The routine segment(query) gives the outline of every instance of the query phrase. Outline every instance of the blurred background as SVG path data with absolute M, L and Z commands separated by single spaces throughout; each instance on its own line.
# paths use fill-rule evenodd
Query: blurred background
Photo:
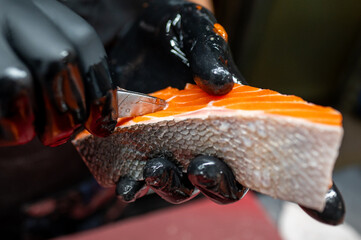
M 214 0 L 215 16 L 228 32 L 230 45 L 236 62 L 248 83 L 253 86 L 272 89 L 282 93 L 298 95 L 308 101 L 323 105 L 333 106 L 343 114 L 345 133 L 339 156 L 335 167 L 334 178 L 346 202 L 346 224 L 334 228 L 319 224 L 310 218 L 294 205 L 256 194 L 251 193 L 238 203 L 224 207 L 220 207 L 201 198 L 179 206 L 172 206 L 155 196 L 148 196 L 128 205 L 118 202 L 114 196 L 114 189 L 103 189 L 93 180 L 85 166 L 70 143 L 56 148 L 45 148 L 36 140 L 24 146 L 0 149 L 0 169 L 7 169 L 0 174 L 0 186 L 3 192 L 0 196 L 0 227 L 6 239 L 46 239 L 91 229 L 97 229 L 82 235 L 67 236 L 63 239 L 137 239 L 142 231 L 148 233 L 151 239 L 269 239 L 320 239 L 324 237 L 331 239 L 360 239 L 361 233 L 361 16 L 361 1 L 357 0 L 338 1 L 334 0 L 303 1 L 273 0 L 264 1 L 258 0 Z M 18 152 L 27 157 L 14 157 Z M 112 223 L 104 228 L 99 226 Z M 95 1 L 82 1 L 94 4 Z

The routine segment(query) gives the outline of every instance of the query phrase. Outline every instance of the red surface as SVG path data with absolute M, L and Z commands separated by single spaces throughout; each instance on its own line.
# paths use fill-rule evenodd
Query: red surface
M 157 211 L 138 217 L 133 218 L 88 231 L 69 236 L 67 236 L 57 239 L 78 240 L 91 240 L 96 239 L 117 240 L 121 239 L 132 240 L 142 239 L 171 240 L 234 240 L 238 239 L 247 240 L 261 240 L 265 239 L 270 240 L 277 239 L 281 239 L 275 227 L 253 194 L 249 192 L 244 199 L 237 203 L 228 205 L 218 205 L 206 199 L 191 202 L 191 203 Z

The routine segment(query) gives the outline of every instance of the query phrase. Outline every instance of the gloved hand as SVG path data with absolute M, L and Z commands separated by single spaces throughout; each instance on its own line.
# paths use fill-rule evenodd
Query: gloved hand
M 234 64 L 227 41 L 227 34 L 222 26 L 218 24 L 211 12 L 201 6 L 184 1 L 155 1 L 146 1 L 143 12 L 133 26 L 126 32 L 120 35 L 115 45 L 110 51 L 110 57 L 116 76 L 117 85 L 126 89 L 144 92 L 151 92 L 169 86 L 183 88 L 185 83 L 194 81 L 205 91 L 211 94 L 220 95 L 228 93 L 232 88 L 234 82 L 245 82 Z M 207 156 L 201 156 L 192 160 L 185 173 L 167 158 L 157 158 L 148 161 L 144 168 L 144 181 L 135 181 L 127 177 L 120 179 L 117 185 L 117 193 L 122 200 L 128 202 L 133 201 L 146 193 L 149 187 L 161 197 L 171 203 L 182 203 L 194 197 L 199 191 L 215 202 L 223 204 L 234 202 L 242 198 L 248 189 L 238 183 L 229 167 L 219 159 Z
M 220 95 L 228 93 L 232 88 L 234 82 L 245 83 L 233 61 L 227 41 L 227 34 L 221 25 L 217 23 L 215 18 L 210 11 L 198 5 L 181 0 L 151 0 L 145 2 L 143 12 L 135 23 L 125 31 L 121 32 L 115 41 L 115 45 L 110 50 L 110 61 L 114 67 L 115 77 L 117 85 L 126 89 L 144 92 L 152 92 L 170 86 L 182 89 L 186 83 L 195 82 L 205 91 L 211 94 Z
M 100 136 L 108 135 L 114 128 L 117 120 L 115 94 L 108 68 L 105 51 L 101 42 L 92 27 L 86 23 L 83 19 L 61 4 L 53 0 L 0 0 L 0 123 L 0 145 L 14 145 L 26 143 L 32 139 L 36 131 L 44 145 L 55 146 L 67 141 L 77 128 L 84 126 L 93 134 Z
M 241 199 L 247 193 L 248 189 L 244 187 L 236 181 L 231 169 L 227 165 L 217 158 L 209 156 L 198 156 L 190 162 L 186 172 L 182 172 L 181 168 L 177 166 L 169 160 L 163 157 L 152 159 L 147 161 L 143 173 L 144 181 L 135 181 L 128 177 L 123 178 L 117 183 L 116 192 L 120 199 L 126 202 L 131 202 L 145 195 L 150 188 L 162 198 L 171 203 L 178 204 L 190 200 L 200 192 L 213 201 L 220 204 L 232 203 Z
M 206 197 L 215 202 L 221 204 L 233 203 L 241 199 L 249 190 L 237 182 L 230 168 L 224 163 L 216 158 L 208 156 L 199 156 L 191 161 L 185 173 L 172 162 L 164 158 L 156 158 L 148 161 L 145 165 L 143 175 L 145 181 L 136 181 L 127 177 L 120 179 L 116 187 L 116 193 L 121 200 L 125 202 L 131 202 L 145 195 L 150 188 L 165 200 L 171 203 L 182 203 L 191 199 L 201 191 Z M 305 211 L 309 216 L 320 222 L 331 225 L 339 225 L 344 221 L 345 213 L 345 204 L 342 196 L 335 184 L 333 182 L 325 196 L 325 206 L 324 210 L 320 212 L 300 205 L 301 209 Z

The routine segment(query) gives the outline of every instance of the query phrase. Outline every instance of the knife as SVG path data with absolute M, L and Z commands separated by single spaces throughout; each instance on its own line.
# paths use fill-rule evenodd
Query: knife
M 156 112 L 162 110 L 167 106 L 167 102 L 165 100 L 145 94 L 126 90 L 118 87 L 117 91 L 118 113 L 118 118 L 129 117 L 134 117 L 144 115 L 150 113 Z

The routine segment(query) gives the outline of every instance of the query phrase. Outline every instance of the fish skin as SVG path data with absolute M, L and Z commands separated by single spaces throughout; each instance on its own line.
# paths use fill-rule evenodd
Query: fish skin
M 198 155 L 211 155 L 223 160 L 233 171 L 237 180 L 244 186 L 264 194 L 284 200 L 295 202 L 306 207 L 321 211 L 324 207 L 324 198 L 332 177 L 332 172 L 337 156 L 343 133 L 343 128 L 339 126 L 316 123 L 303 119 L 285 116 L 261 113 L 256 111 L 202 109 L 191 113 L 125 125 L 117 127 L 113 134 L 105 138 L 101 138 L 90 135 L 83 135 L 77 138 L 73 142 L 88 167 L 99 183 L 106 187 L 113 186 L 121 176 L 129 176 L 137 180 L 142 180 L 143 167 L 148 159 L 160 156 L 165 156 L 180 166 L 185 170 L 191 160 Z

